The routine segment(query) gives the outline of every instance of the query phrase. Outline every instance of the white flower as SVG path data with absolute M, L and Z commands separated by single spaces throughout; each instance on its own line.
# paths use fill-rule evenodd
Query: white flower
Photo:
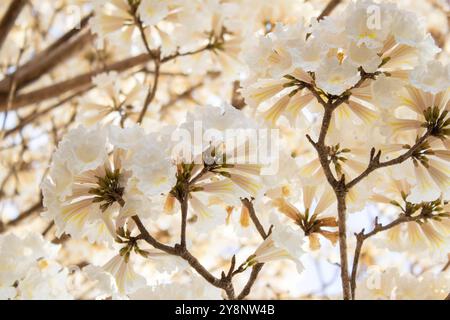
M 139 113 L 137 108 L 141 108 L 145 98 L 145 89 L 140 81 L 133 79 L 126 79 L 114 71 L 99 74 L 92 78 L 92 82 L 96 85 L 96 88 L 90 91 L 84 96 L 79 99 L 81 110 L 77 116 L 80 121 L 87 126 L 94 126 L 100 123 L 117 123 L 126 124 L 128 119 L 134 122 L 137 118 Z
M 119 38 L 129 43 L 131 39 L 131 36 L 135 28 L 133 21 L 133 17 L 130 12 L 130 7 L 128 1 L 124 0 L 95 0 L 94 3 L 95 16 L 90 20 L 90 25 L 93 32 L 98 35 L 101 39 L 108 39 L 117 41 Z
M 123 128 L 116 126 L 110 126 L 108 131 L 109 135 L 109 139 L 112 144 L 117 147 L 126 150 L 131 149 L 137 145 L 145 137 L 145 133 L 141 126 L 134 125 L 129 127 Z
M 315 72 L 320 67 L 321 61 L 325 58 L 327 51 L 325 45 L 320 38 L 311 37 L 306 41 L 301 41 L 305 38 L 300 38 L 297 40 L 296 47 L 291 49 L 291 52 L 294 57 L 294 62 L 295 66 L 300 68 L 305 71 L 310 71 Z
M 133 153 L 128 164 L 133 172 L 133 176 L 137 181 L 137 186 L 145 195 L 150 196 L 169 192 L 176 182 L 176 169 L 169 155 L 168 146 L 163 144 L 155 134 L 148 134 L 133 147 Z
M 72 297 L 67 290 L 67 283 L 68 271 L 60 265 L 54 260 L 59 249 L 59 245 L 54 245 L 44 240 L 40 234 L 34 233 L 29 233 L 26 237 L 20 238 L 13 234 L 0 235 L 0 269 L 0 299 L 71 299 Z
M 363 1 L 351 2 L 345 11 L 346 15 L 346 25 L 345 29 L 347 34 L 359 45 L 364 44 L 369 48 L 381 48 L 383 44 L 390 32 L 392 23 L 394 19 L 396 9 L 395 5 L 383 3 L 376 3 L 370 0 L 361 0 Z
M 426 27 L 424 21 L 414 13 L 405 11 L 397 11 L 391 27 L 397 43 L 405 44 L 411 46 L 417 46 L 425 39 L 426 33 Z
M 295 230 L 291 227 L 282 225 L 276 217 L 273 217 L 272 222 L 274 226 L 272 232 L 248 259 L 248 263 L 252 264 L 257 263 L 262 263 L 284 259 L 288 259 L 295 262 L 298 272 L 301 273 L 304 268 L 300 258 L 305 252 L 302 247 L 304 243 L 304 235 L 303 231 L 299 229 Z
M 134 148 L 139 148 L 145 141 L 143 131 L 136 127 L 125 129 L 113 126 L 108 128 L 95 128 L 90 130 L 80 127 L 68 133 L 55 153 L 51 167 L 49 176 L 42 185 L 45 209 L 44 216 L 55 221 L 58 236 L 64 232 L 76 238 L 86 237 L 92 242 L 111 242 L 115 235 L 115 221 L 118 217 L 122 219 L 132 214 L 141 214 L 141 212 L 130 212 L 130 205 L 124 208 L 127 199 L 144 204 L 143 193 L 134 187 L 135 180 L 132 179 L 132 158 L 135 153 Z M 162 153 L 157 153 L 159 158 Z M 109 130 L 109 136 L 105 135 Z M 151 180 L 156 177 L 150 176 Z
M 380 65 L 382 61 L 376 51 L 368 48 L 365 44 L 357 45 L 352 41 L 348 50 L 348 56 L 349 62 L 357 67 L 363 67 L 364 71 L 369 73 L 373 73 L 377 70 Z
M 349 89 L 359 81 L 360 77 L 359 72 L 357 68 L 351 64 L 346 60 L 341 64 L 336 58 L 330 58 L 324 61 L 317 71 L 316 76 L 317 85 L 323 90 L 331 94 L 335 95 L 339 95 Z
M 431 271 L 428 271 L 419 276 L 408 273 L 401 273 L 398 268 L 391 268 L 384 270 L 376 266 L 370 268 L 368 274 L 360 282 L 357 287 L 356 298 L 361 299 L 370 300 L 374 299 L 383 300 L 442 300 L 447 296 L 450 289 L 450 278 L 443 272 L 435 274 Z
M 69 170 L 74 174 L 76 174 L 95 169 L 106 160 L 107 155 L 106 144 L 107 134 L 106 130 L 97 128 L 91 129 L 87 129 L 80 125 L 79 127 L 68 132 L 61 142 L 56 152 L 54 161 L 61 161 L 65 162 Z
M 432 94 L 436 94 L 442 91 L 447 90 L 450 86 L 450 65 L 444 66 L 441 62 L 437 61 L 431 61 L 425 65 L 421 65 L 414 69 L 411 73 L 411 83 L 416 87 Z
M 74 298 L 68 293 L 66 284 L 68 275 L 68 270 L 63 268 L 56 262 L 43 259 L 38 261 L 37 266 L 30 268 L 26 277 L 20 281 L 17 290 L 20 299 L 27 300 L 69 300 Z
M 162 20 L 167 16 L 169 12 L 168 1 L 166 0 L 142 0 L 138 8 L 138 12 L 141 20 L 148 26 L 156 25 L 158 23 Z
M 191 278 L 190 282 L 181 284 L 176 282 L 159 284 L 152 287 L 146 287 L 139 290 L 131 295 L 131 299 L 136 300 L 168 300 L 166 299 L 175 300 L 217 300 L 222 299 L 220 290 L 210 285 L 203 279 L 200 277 L 196 276 Z
M 108 295 L 113 295 L 113 297 L 122 297 L 134 292 L 146 285 L 146 280 L 134 271 L 131 261 L 125 261 L 124 257 L 117 255 L 110 259 L 102 268 L 91 265 L 86 266 L 83 270 L 90 280 L 97 281 L 97 285 L 101 291 Z

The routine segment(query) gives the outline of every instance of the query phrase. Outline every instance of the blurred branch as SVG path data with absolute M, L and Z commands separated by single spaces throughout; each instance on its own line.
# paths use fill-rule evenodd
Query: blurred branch
M 1 49 L 5 41 L 17 18 L 21 12 L 28 0 L 13 0 L 10 4 L 2 19 L 0 23 L 0 49 Z
M 70 79 L 66 80 L 26 93 L 16 96 L 11 107 L 12 110 L 35 103 L 60 96 L 60 95 L 75 89 L 88 85 L 92 83 L 92 78 L 101 73 L 111 71 L 116 71 L 120 72 L 150 61 L 150 57 L 146 54 L 141 54 L 136 56 L 129 58 L 110 64 L 103 68 L 100 68 L 94 71 L 88 72 Z M 5 99 L 0 99 L 0 112 L 5 109 L 7 104 Z
M 64 93 L 92 83 L 92 78 L 101 73 L 111 71 L 116 71 L 120 72 L 148 62 L 152 59 L 147 52 L 139 55 L 116 62 L 105 66 L 94 71 L 90 72 L 50 85 L 46 87 L 16 96 L 10 108 L 12 110 L 35 103 L 44 101 L 48 99 L 57 97 Z M 192 55 L 210 49 L 209 45 L 193 51 L 181 53 L 177 52 L 161 59 L 161 64 L 162 64 L 180 57 Z M 3 96 L 0 100 L 0 112 L 7 108 L 7 99 Z
M 39 201 L 37 202 L 29 208 L 18 215 L 18 217 L 2 225 L 0 229 L 0 233 L 2 233 L 6 231 L 10 228 L 16 226 L 24 220 L 43 208 L 42 200 L 42 196 L 41 196 Z
M 138 27 L 143 42 L 148 54 L 152 58 L 154 65 L 153 83 L 149 87 L 147 95 L 144 102 L 143 107 L 141 111 L 137 120 L 137 124 L 141 124 L 144 118 L 147 111 L 148 107 L 155 97 L 157 90 L 159 81 L 161 61 L 161 52 L 159 49 L 151 50 L 147 38 L 145 34 L 144 27 L 140 19 L 135 14 L 135 23 Z
M 246 106 L 245 101 L 241 94 L 239 90 L 241 86 L 239 81 L 234 81 L 233 84 L 231 101 L 231 105 L 237 109 L 242 109 Z
M 67 97 L 52 105 L 40 111 L 31 113 L 30 115 L 22 119 L 17 126 L 13 128 L 8 130 L 4 133 L 3 137 L 6 137 L 10 135 L 15 133 L 34 121 L 59 107 L 63 106 L 66 103 L 70 101 L 76 97 L 80 96 L 93 88 L 92 85 L 77 91 Z
M 80 29 L 75 28 L 69 31 L 57 40 L 46 49 L 41 52 L 36 54 L 32 59 L 21 66 L 17 68 L 17 70 L 6 78 L 0 81 L 0 93 L 5 93 L 9 91 L 13 76 L 17 84 L 17 90 L 38 79 L 43 75 L 51 70 L 75 54 L 84 49 L 86 44 L 92 40 L 93 36 L 86 27 L 89 20 L 92 14 L 85 17 L 80 23 Z
M 317 19 L 317 20 L 321 20 L 332 13 L 332 11 L 343 1 L 341 0 L 330 0 L 329 2 Z
M 186 89 L 186 90 L 170 99 L 168 102 L 161 106 L 160 111 L 163 117 L 167 112 L 168 108 L 170 107 L 179 101 L 192 98 L 192 93 L 196 90 L 204 86 L 204 82 L 202 81 Z

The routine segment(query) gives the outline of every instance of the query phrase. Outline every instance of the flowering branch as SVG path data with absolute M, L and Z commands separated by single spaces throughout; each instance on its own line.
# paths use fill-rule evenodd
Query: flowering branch
M 139 238 L 145 241 L 157 249 L 161 250 L 171 255 L 178 256 L 188 262 L 191 267 L 195 270 L 206 280 L 215 287 L 222 289 L 226 292 L 228 299 L 236 299 L 232 282 L 233 277 L 241 272 L 240 268 L 235 270 L 236 261 L 234 255 L 231 261 L 230 267 L 227 273 L 222 272 L 221 279 L 214 276 L 194 257 L 186 247 L 185 232 L 185 226 L 186 224 L 183 212 L 187 212 L 187 207 L 182 206 L 182 233 L 184 229 L 184 237 L 182 234 L 180 244 L 177 244 L 172 247 L 164 244 L 155 239 L 147 230 L 138 216 L 133 216 L 132 218 L 140 232 Z M 241 292 L 236 298 L 240 300 L 245 298 L 250 293 L 251 289 L 255 282 L 259 273 L 264 265 L 263 263 L 258 263 L 253 266 L 249 279 Z M 251 218 L 263 239 L 267 238 L 271 234 L 271 229 L 266 233 L 255 213 L 252 203 L 247 199 L 242 199 L 242 202 L 249 210 Z M 208 171 L 204 169 L 194 177 L 191 181 L 195 181 Z
M 403 223 L 417 221 L 424 218 L 425 214 L 423 210 L 420 214 L 416 216 L 412 216 L 408 214 L 403 213 L 396 219 L 389 224 L 383 225 L 378 222 L 378 217 L 376 217 L 373 230 L 365 234 L 365 229 L 358 233 L 355 233 L 356 239 L 356 244 L 354 257 L 351 276 L 351 291 L 352 299 L 355 299 L 356 287 L 356 282 L 357 272 L 361 251 L 365 240 L 381 232 L 383 232 L 393 228 Z
M 380 162 L 381 150 L 375 154 L 376 150 L 373 148 L 371 151 L 370 157 L 369 164 L 366 170 L 357 177 L 355 178 L 346 185 L 347 189 L 354 187 L 355 185 L 366 177 L 372 172 L 380 168 L 388 167 L 393 165 L 400 164 L 410 158 L 421 146 L 427 139 L 431 135 L 431 131 L 429 128 L 424 135 L 419 139 L 417 141 L 408 151 L 401 155 L 391 160 L 384 162 Z
M 350 285 L 350 280 L 348 272 L 348 260 L 346 234 L 346 202 L 345 198 L 348 191 L 345 181 L 345 175 L 343 175 L 337 179 L 331 171 L 328 150 L 325 139 L 330 126 L 333 113 L 341 104 L 348 100 L 351 90 L 359 87 L 368 79 L 374 78 L 377 74 L 375 73 L 367 73 L 360 69 L 360 80 L 350 89 L 339 97 L 333 97 L 325 94 L 327 101 L 324 100 L 321 93 L 317 90 L 314 84 L 303 83 L 304 86 L 315 96 L 317 100 L 324 108 L 324 113 L 320 131 L 318 141 L 314 142 L 312 138 L 307 134 L 306 137 L 316 150 L 318 155 L 321 166 L 328 182 L 333 189 L 337 199 L 339 237 L 341 278 L 343 290 L 344 299 L 348 300 L 351 296 Z

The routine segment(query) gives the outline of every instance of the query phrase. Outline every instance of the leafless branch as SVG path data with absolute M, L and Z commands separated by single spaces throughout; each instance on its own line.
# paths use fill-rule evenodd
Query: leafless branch
M 0 93 L 4 93 L 8 92 L 13 76 L 17 84 L 18 91 L 26 85 L 36 80 L 69 58 L 82 50 L 93 38 L 92 34 L 90 32 L 86 27 L 89 19 L 92 15 L 87 15 L 80 23 L 81 28 L 79 29 L 74 28 L 62 36 L 47 48 L 41 52 L 36 54 L 32 59 L 21 66 L 12 74 L 8 77 L 0 81 Z
M 17 18 L 21 12 L 28 0 L 14 0 L 16 1 L 11 1 L 11 2 L 0 23 L 0 49 L 1 49 L 5 41 Z
M 317 19 L 320 20 L 321 20 L 332 13 L 332 11 L 343 1 L 341 0 L 330 0 L 329 2 Z

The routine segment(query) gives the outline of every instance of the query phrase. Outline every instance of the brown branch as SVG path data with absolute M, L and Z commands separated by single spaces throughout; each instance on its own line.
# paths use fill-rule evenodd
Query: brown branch
M 129 58 L 110 64 L 91 72 L 86 73 L 58 83 L 49 86 L 16 96 L 14 102 L 11 106 L 11 110 L 17 109 L 24 106 L 57 97 L 62 94 L 92 83 L 92 77 L 104 72 L 112 71 L 116 71 L 120 72 L 142 64 L 146 63 L 152 59 L 147 52 L 133 57 Z M 175 59 L 179 57 L 192 55 L 212 48 L 208 45 L 193 51 L 182 53 L 177 52 L 169 56 L 162 58 L 160 62 L 162 64 Z M 7 106 L 7 100 L 4 96 L 0 98 L 0 112 L 4 110 Z
M 340 188 L 335 190 L 338 204 L 337 203 L 338 213 L 338 223 L 339 237 L 340 259 L 341 279 L 343 291 L 343 296 L 345 300 L 349 300 L 351 296 L 350 283 L 350 279 L 348 265 L 347 243 L 346 218 L 346 193 L 345 189 Z
M 157 249 L 161 250 L 169 254 L 176 255 L 177 255 L 177 250 L 174 248 L 161 243 L 151 236 L 150 234 L 142 223 L 138 216 L 133 216 L 132 218 L 141 234 L 144 240 Z
M 376 157 L 373 150 L 371 154 L 371 164 L 367 170 L 348 184 L 345 183 L 345 174 L 337 178 L 334 175 L 330 167 L 330 163 L 328 151 L 326 144 L 326 136 L 328 132 L 332 118 L 333 112 L 350 98 L 351 94 L 351 90 L 360 87 L 367 79 L 375 79 L 379 72 L 369 73 L 360 68 L 360 79 L 355 85 L 339 96 L 335 96 L 329 95 L 316 88 L 314 83 L 311 84 L 302 82 L 303 87 L 307 88 L 315 96 L 317 100 L 324 108 L 324 114 L 322 121 L 318 142 L 314 142 L 308 134 L 306 137 L 316 150 L 325 176 L 328 182 L 333 189 L 337 199 L 338 223 L 339 232 L 340 264 L 343 298 L 347 300 L 351 299 L 351 280 L 349 275 L 348 264 L 346 227 L 346 196 L 350 188 L 355 185 L 370 173 L 378 167 L 400 163 L 412 155 L 414 150 L 409 151 L 400 157 L 382 164 L 379 162 L 380 152 Z M 329 14 L 340 1 L 331 1 L 328 5 L 321 17 Z M 427 138 L 424 137 L 422 141 L 422 142 Z
M 241 200 L 242 204 L 248 209 L 251 219 L 263 240 L 264 240 L 270 235 L 271 229 L 266 233 L 255 212 L 254 207 L 251 201 L 245 198 Z M 258 276 L 264 265 L 264 263 L 258 263 L 252 267 L 252 270 L 249 278 L 246 284 L 241 292 L 236 299 L 240 300 L 244 299 L 250 292 Z
M 235 108 L 239 110 L 243 109 L 246 106 L 245 101 L 245 100 L 239 91 L 241 85 L 239 81 L 234 81 L 233 84 L 232 90 L 231 105 Z
M 43 116 L 54 110 L 59 107 L 63 106 L 64 104 L 81 95 L 93 88 L 93 86 L 89 86 L 79 90 L 58 102 L 38 112 L 33 112 L 28 116 L 22 119 L 16 127 L 12 128 L 5 132 L 3 137 L 6 137 L 19 131 L 27 125 L 31 123 L 42 116 Z
M 318 20 L 320 21 L 321 20 L 332 13 L 332 11 L 343 1 L 341 0 L 330 0 L 329 2 L 317 19 Z
M 443 272 L 448 271 L 446 270 L 450 268 L 450 255 L 449 253 L 449 257 L 448 261 L 442 269 L 441 272 Z
M 148 107 L 153 100 L 155 98 L 158 86 L 161 61 L 161 52 L 159 49 L 155 50 L 152 50 L 149 45 L 145 32 L 144 27 L 141 21 L 135 13 L 134 18 L 136 26 L 137 25 L 140 32 L 141 38 L 145 47 L 147 52 L 152 59 L 154 63 L 154 71 L 153 84 L 150 86 L 141 111 L 137 120 L 137 124 L 141 124 L 144 118 L 147 111 Z
M 43 208 L 42 199 L 42 197 L 39 201 L 18 215 L 18 217 L 13 220 L 10 221 L 5 224 L 4 223 L 0 229 L 0 233 L 4 232 L 5 231 L 12 227 L 16 226 L 26 219 L 31 216 L 35 213 Z
M 181 211 L 181 228 L 180 245 L 182 248 L 186 248 L 186 232 L 187 224 L 188 204 L 188 196 L 187 192 L 182 196 L 184 197 L 178 201 L 180 201 Z
M 172 255 L 178 256 L 188 262 L 191 267 L 195 270 L 207 281 L 214 286 L 225 291 L 228 299 L 236 299 L 232 281 L 233 276 L 237 274 L 234 271 L 236 261 L 234 255 L 231 261 L 231 265 L 227 273 L 223 272 L 220 279 L 212 275 L 189 251 L 186 247 L 185 239 L 183 243 L 183 235 L 181 238 L 181 243 L 177 244 L 173 247 L 163 244 L 150 235 L 150 234 L 142 223 L 138 216 L 133 216 L 132 218 L 140 232 L 140 238 L 156 248 Z M 252 267 L 252 271 L 248 281 L 243 289 L 237 298 L 239 299 L 243 299 L 250 293 L 251 289 L 255 282 L 259 273 L 263 267 L 263 263 L 259 263 Z M 262 237 L 264 240 L 270 233 L 265 232 L 255 213 L 253 206 L 249 200 L 243 199 L 243 203 L 248 206 L 251 217 Z M 194 177 L 191 181 L 192 184 L 194 182 L 208 170 L 204 169 Z M 182 209 L 182 212 L 187 212 L 187 210 Z M 187 202 L 187 194 L 186 196 L 186 204 Z M 181 202 L 182 206 L 183 208 L 183 202 Z
M 225 291 L 230 299 L 234 299 L 234 290 L 232 287 L 231 279 L 226 277 L 218 278 L 212 275 L 186 248 L 180 245 L 176 245 L 173 247 L 165 245 L 153 238 L 142 223 L 138 216 L 133 216 L 132 219 L 136 224 L 140 232 L 140 237 L 148 243 L 157 249 L 161 250 L 171 255 L 178 256 L 183 259 L 207 281 L 212 285 Z
M 380 162 L 381 151 L 379 151 L 375 156 L 375 149 L 372 149 L 369 164 L 366 170 L 359 175 L 359 176 L 355 178 L 346 185 L 347 189 L 349 189 L 353 187 L 362 180 L 366 177 L 372 172 L 378 169 L 395 165 L 402 163 L 411 157 L 414 153 L 426 140 L 430 135 L 432 131 L 428 130 L 426 132 L 408 151 L 394 159 L 384 162 Z
M 136 56 L 119 61 L 93 71 L 53 84 L 43 88 L 19 95 L 15 97 L 14 102 L 11 107 L 12 110 L 35 103 L 60 96 L 60 95 L 87 85 L 92 84 L 92 78 L 97 75 L 104 72 L 115 71 L 120 72 L 145 63 L 151 60 L 148 54 L 141 54 Z M 6 99 L 0 99 L 0 111 L 3 111 L 7 105 Z
M 154 61 L 155 68 L 154 73 L 153 83 L 150 87 L 145 100 L 144 103 L 143 107 L 137 121 L 138 124 L 141 124 L 144 118 L 148 108 L 150 104 L 154 99 L 156 95 L 157 90 L 159 81 L 160 61 L 160 57 L 158 56 Z
M 17 18 L 28 1 L 26 0 L 13 0 L 10 4 L 2 19 L 0 23 L 0 49 L 1 49 L 5 41 Z
M 318 141 L 314 142 L 308 134 L 307 138 L 316 150 L 323 170 L 326 178 L 328 182 L 335 192 L 337 200 L 338 221 L 339 237 L 341 279 L 343 291 L 343 296 L 345 300 L 349 300 L 351 296 L 349 275 L 348 272 L 348 263 L 346 229 L 346 199 L 347 190 L 345 187 L 345 180 L 344 176 L 338 181 L 334 176 L 331 170 L 328 152 L 325 142 L 326 137 L 331 121 L 333 112 L 344 100 L 338 99 L 339 103 L 333 103 L 329 102 L 324 105 L 324 114 Z
M 248 209 L 250 217 L 256 228 L 259 233 L 263 239 L 266 239 L 268 236 L 265 231 L 256 214 L 252 203 L 249 199 L 245 198 L 243 199 L 241 199 L 242 204 Z
M 30 83 L 40 78 L 40 77 L 85 48 L 86 44 L 92 40 L 93 36 L 88 28 L 86 28 L 88 20 L 93 14 L 84 17 L 80 24 L 81 28 L 79 29 L 72 29 L 57 40 L 46 49 L 36 55 L 29 61 L 20 67 L 12 74 L 8 77 L 0 81 L 0 93 L 4 93 L 8 92 L 12 81 L 12 76 L 14 76 L 18 90 Z
M 48 234 L 55 224 L 54 221 L 51 221 L 47 226 L 42 233 L 43 238 L 44 237 Z
M 406 222 L 411 222 L 416 221 L 422 218 L 422 215 L 412 216 L 403 214 L 389 224 L 383 225 L 378 222 L 378 218 L 375 219 L 375 225 L 372 231 L 365 233 L 364 229 L 359 233 L 355 234 L 356 238 L 356 244 L 353 262 L 350 282 L 351 284 L 351 293 L 352 299 L 355 299 L 356 291 L 356 281 L 359 261 L 364 241 L 373 236 L 381 232 L 388 230 Z
M 240 300 L 244 299 L 250 292 L 264 264 L 263 263 L 259 263 L 254 266 L 253 266 L 250 277 L 240 294 L 238 295 L 237 299 Z

